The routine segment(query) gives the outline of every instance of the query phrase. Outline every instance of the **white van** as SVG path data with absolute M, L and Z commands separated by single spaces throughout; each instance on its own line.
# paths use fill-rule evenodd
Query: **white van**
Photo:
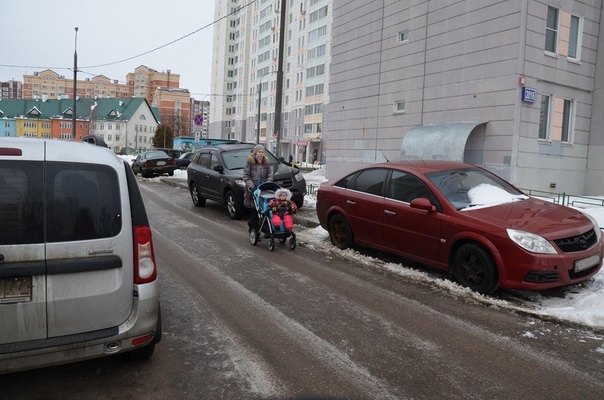
M 151 231 L 138 185 L 129 165 L 108 149 L 90 143 L 0 136 L 0 373 L 4 373 L 65 363 L 128 352 L 131 358 L 146 358 L 152 355 L 155 345 L 161 338 L 159 288 Z

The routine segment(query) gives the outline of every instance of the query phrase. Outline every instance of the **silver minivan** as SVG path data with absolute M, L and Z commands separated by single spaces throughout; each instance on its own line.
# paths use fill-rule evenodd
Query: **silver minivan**
M 151 231 L 140 191 L 129 164 L 108 149 L 88 143 L 29 138 L 0 137 L 0 373 L 4 373 L 77 361 L 128 352 L 132 359 L 150 357 L 161 336 L 159 288 Z

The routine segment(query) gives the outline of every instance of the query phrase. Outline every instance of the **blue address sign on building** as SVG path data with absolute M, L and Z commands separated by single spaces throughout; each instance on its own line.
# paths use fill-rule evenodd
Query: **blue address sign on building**
M 532 88 L 524 87 L 522 87 L 522 100 L 523 102 L 534 103 L 536 99 L 536 89 Z

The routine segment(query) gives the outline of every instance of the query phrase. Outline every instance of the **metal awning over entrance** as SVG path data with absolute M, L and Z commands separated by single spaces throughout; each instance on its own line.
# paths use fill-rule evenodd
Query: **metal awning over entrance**
M 404 136 L 401 148 L 401 160 L 420 159 L 449 160 L 466 162 L 479 165 L 483 165 L 484 136 L 486 121 L 477 121 L 475 122 L 465 122 L 429 125 L 417 127 L 410 130 Z

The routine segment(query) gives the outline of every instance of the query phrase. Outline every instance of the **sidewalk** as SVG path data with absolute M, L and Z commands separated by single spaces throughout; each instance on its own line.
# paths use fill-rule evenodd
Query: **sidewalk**
M 294 218 L 295 224 L 303 226 L 309 228 L 314 228 L 319 226 L 318 218 L 314 207 L 303 207 L 299 209 Z M 161 182 L 169 185 L 182 188 L 188 192 L 188 188 L 185 182 L 181 182 L 174 180 L 169 179 L 165 179 L 160 177 Z

